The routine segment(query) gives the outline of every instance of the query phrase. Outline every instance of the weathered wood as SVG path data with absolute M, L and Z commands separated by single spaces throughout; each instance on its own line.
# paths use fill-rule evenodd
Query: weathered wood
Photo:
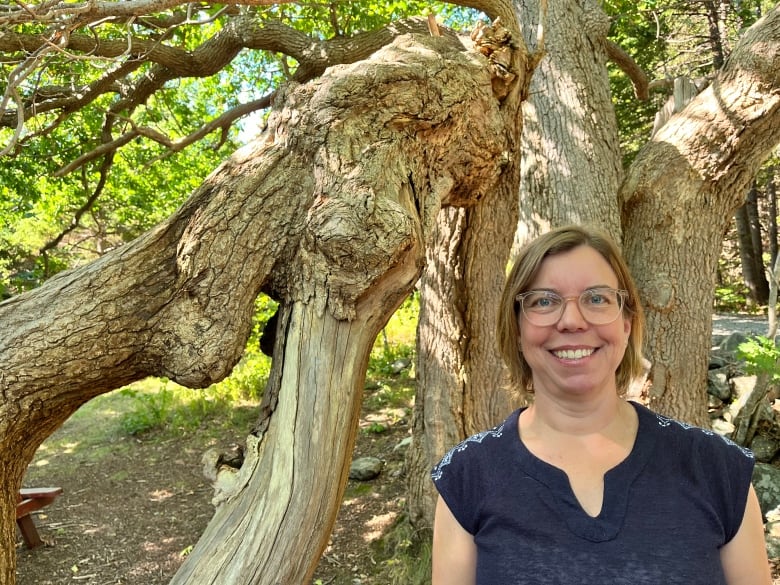
M 375 336 L 418 278 L 424 262 L 424 245 L 442 205 L 475 205 L 497 183 L 506 162 L 507 134 L 492 87 L 489 61 L 451 36 L 403 36 L 361 64 L 335 67 L 313 82 L 289 86 L 280 92 L 265 135 L 223 163 L 168 221 L 131 243 L 86 266 L 55 277 L 40 288 L 0 304 L 0 344 L 0 467 L 15 490 L 38 445 L 84 402 L 97 395 L 149 375 L 163 376 L 190 387 L 204 387 L 226 376 L 239 359 L 249 334 L 256 295 L 263 291 L 280 300 L 285 312 L 262 420 L 247 440 L 246 460 L 238 475 L 220 483 L 219 504 L 214 520 L 173 581 L 191 585 L 305 583 L 332 528 L 347 475 L 368 356 Z M 4 495 L 2 533 L 4 552 L 12 551 L 11 501 Z M 0 558 L 0 584 L 14 582 L 14 558 Z

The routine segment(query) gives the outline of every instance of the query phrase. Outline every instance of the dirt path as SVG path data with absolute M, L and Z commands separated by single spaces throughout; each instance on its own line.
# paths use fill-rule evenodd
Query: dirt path
M 213 491 L 201 472 L 201 456 L 208 448 L 242 441 L 241 428 L 210 426 L 172 438 L 154 434 L 138 438 L 123 435 L 115 429 L 115 415 L 109 407 L 75 415 L 40 448 L 25 478 L 25 486 L 61 486 L 65 491 L 53 504 L 34 516 L 38 531 L 49 545 L 32 550 L 26 549 L 17 530 L 17 585 L 61 585 L 67 583 L 90 585 L 166 585 L 207 524 L 213 512 L 210 501 Z M 376 420 L 363 420 L 355 455 L 372 455 L 386 460 L 381 478 L 365 483 L 350 481 L 340 518 L 314 580 L 324 584 L 349 585 L 380 583 L 371 579 L 370 569 L 377 562 L 369 544 L 385 533 L 401 511 L 403 452 L 392 448 L 409 433 L 407 420 L 384 421 L 385 433 L 374 432 Z

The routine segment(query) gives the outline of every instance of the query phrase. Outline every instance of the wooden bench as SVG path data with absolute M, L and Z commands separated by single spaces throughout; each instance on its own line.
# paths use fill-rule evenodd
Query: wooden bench
M 16 508 L 16 522 L 22 534 L 26 546 L 31 549 L 40 546 L 43 542 L 39 535 L 31 515 L 32 512 L 39 510 L 53 502 L 62 492 L 62 488 L 56 487 L 50 487 L 48 488 L 22 488 L 20 491 L 18 501 Z

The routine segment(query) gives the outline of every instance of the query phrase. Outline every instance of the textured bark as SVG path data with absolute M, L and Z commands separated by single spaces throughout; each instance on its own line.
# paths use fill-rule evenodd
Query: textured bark
M 662 412 L 698 424 L 709 425 L 706 409 L 706 374 L 716 271 L 721 239 L 730 217 L 741 203 L 759 167 L 777 144 L 777 129 L 780 125 L 780 7 L 776 7 L 747 31 L 712 84 L 667 123 L 639 153 L 622 187 L 624 248 L 641 291 L 648 318 L 646 353 L 651 363 L 651 404 Z
M 448 449 L 465 437 L 495 425 L 503 419 L 516 402 L 505 384 L 502 365 L 496 349 L 496 312 L 500 301 L 506 265 L 517 220 L 516 179 L 491 195 L 479 207 L 467 209 L 444 208 L 439 216 L 434 240 L 427 252 L 426 268 L 421 283 L 421 304 L 417 335 L 417 386 L 413 422 L 414 447 L 410 452 L 408 470 L 410 519 L 415 526 L 425 528 L 432 526 L 436 494 L 428 472 Z
M 148 375 L 164 376 L 190 387 L 203 387 L 225 377 L 237 361 L 249 334 L 254 299 L 261 290 L 282 301 L 283 310 L 272 374 L 257 431 L 247 438 L 246 462 L 236 476 L 227 471 L 218 477 L 218 510 L 173 583 L 306 584 L 318 561 L 338 509 L 355 435 L 366 363 L 373 339 L 421 274 L 425 245 L 442 204 L 474 205 L 494 187 L 504 165 L 507 137 L 487 60 L 451 38 L 404 36 L 363 63 L 333 68 L 315 82 L 289 87 L 278 99 L 266 134 L 217 169 L 174 216 L 141 238 L 91 264 L 51 279 L 43 287 L 0 304 L 0 417 L 2 497 L 0 584 L 15 582 L 13 495 L 38 445 L 83 403 L 95 396 Z
M 527 63 L 536 59 L 526 60 L 523 43 L 513 17 L 505 16 L 502 20 L 512 38 L 513 52 L 509 68 L 517 74 L 510 94 L 501 103 L 501 117 L 508 136 L 502 156 L 505 163 L 499 186 L 481 199 L 479 205 L 459 209 L 445 208 L 439 214 L 434 235 L 426 252 L 426 269 L 421 280 L 421 305 L 417 336 L 417 385 L 413 421 L 413 441 L 408 460 L 408 498 L 410 519 L 417 528 L 423 530 L 432 526 L 436 495 L 428 472 L 447 449 L 465 437 L 499 422 L 512 407 L 513 401 L 504 383 L 502 366 L 497 351 L 495 323 L 513 234 L 517 224 L 517 191 L 519 179 L 519 141 L 522 125 L 519 109 L 528 89 Z
M 616 118 L 611 100 L 607 70 L 606 36 L 610 21 L 596 2 L 566 0 L 550 3 L 546 32 L 547 54 L 540 64 L 532 80 L 528 99 L 523 105 L 524 121 L 521 152 L 520 220 L 515 240 L 516 247 L 553 227 L 569 223 L 580 223 L 600 226 L 620 241 L 620 218 L 617 195 L 623 173 Z M 536 33 L 538 0 L 515 0 L 523 17 L 524 36 L 530 40 Z

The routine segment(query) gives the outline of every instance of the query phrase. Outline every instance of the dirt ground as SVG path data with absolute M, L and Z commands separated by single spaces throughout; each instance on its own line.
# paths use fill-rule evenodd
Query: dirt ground
M 233 428 L 217 432 L 189 433 L 181 437 L 162 439 L 156 435 L 137 438 L 119 434 L 84 446 L 82 439 L 89 421 L 71 419 L 41 447 L 24 481 L 25 487 L 60 486 L 65 491 L 53 504 L 33 516 L 39 532 L 47 545 L 28 551 L 17 529 L 17 585 L 160 585 L 167 584 L 207 524 L 213 512 L 211 502 L 212 488 L 201 472 L 201 455 L 211 447 L 221 447 L 240 440 Z M 392 448 L 410 433 L 407 419 L 382 423 L 389 429 L 381 433 L 370 431 L 372 420 L 363 420 L 355 455 L 372 455 L 386 461 L 381 477 L 368 483 L 351 481 L 334 531 L 313 583 L 337 585 L 366 585 L 373 584 L 369 572 L 375 561 L 370 544 L 393 524 L 402 508 L 404 451 Z
M 98 413 L 93 417 L 73 417 L 41 447 L 25 479 L 25 486 L 61 486 L 65 492 L 50 506 L 34 515 L 38 531 L 47 544 L 34 550 L 26 549 L 17 530 L 17 585 L 166 585 L 210 519 L 212 490 L 201 470 L 201 456 L 210 447 L 222 447 L 242 440 L 233 426 L 215 430 L 213 426 L 172 438 L 157 434 L 134 438 L 120 433 L 96 433 L 107 413 Z M 381 477 L 370 482 L 350 481 L 331 541 L 320 562 L 312 584 L 321 585 L 388 585 L 386 580 L 376 576 L 379 561 L 372 544 L 392 526 L 403 510 L 404 482 L 404 450 L 395 448 L 409 433 L 409 421 L 403 413 L 380 417 L 373 413 L 364 413 L 354 456 L 372 455 L 386 461 Z M 773 585 L 780 585 L 780 570 L 775 568 Z M 379 423 L 388 430 L 376 433 Z

